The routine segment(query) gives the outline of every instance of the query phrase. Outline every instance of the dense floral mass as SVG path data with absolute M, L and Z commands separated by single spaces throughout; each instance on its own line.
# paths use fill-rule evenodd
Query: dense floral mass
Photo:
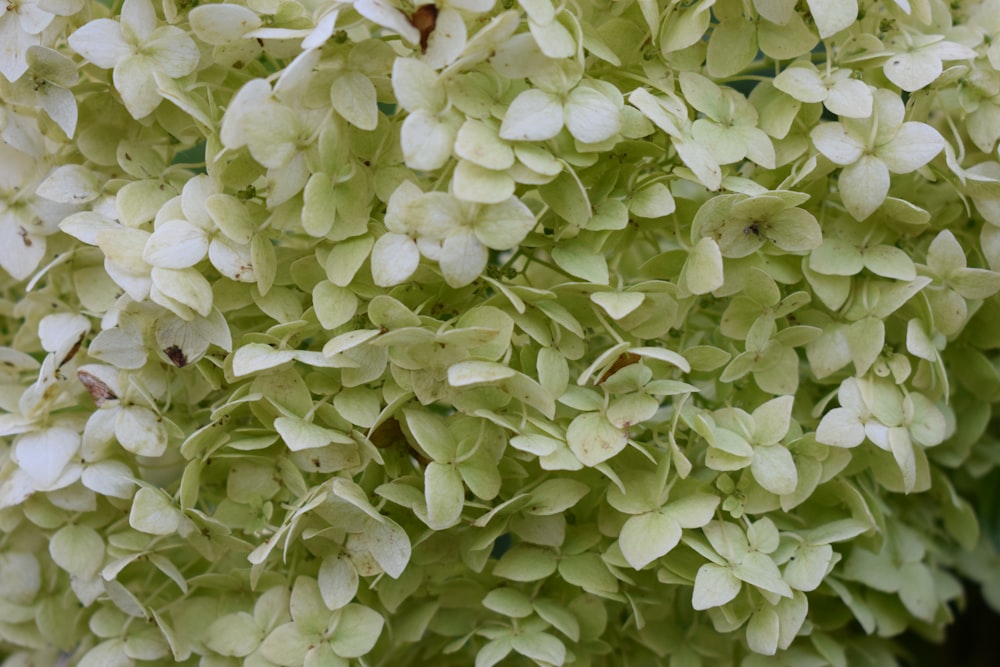
M 263 667 L 597 665 L 895 665 L 894 638 L 908 629 L 940 639 L 969 578 L 1000 608 L 996 485 L 1000 443 L 987 431 L 1000 393 L 1000 178 L 1000 0 L 244 0 L 12 0 L 0 5 L 0 647 L 3 665 Z

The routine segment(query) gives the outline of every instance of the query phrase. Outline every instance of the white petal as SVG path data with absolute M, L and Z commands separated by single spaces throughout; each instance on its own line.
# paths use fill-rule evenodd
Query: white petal
M 564 117 L 567 128 L 576 139 L 584 143 L 595 143 L 603 141 L 615 135 L 622 128 L 619 110 L 612 101 L 595 89 L 585 85 L 576 87 L 568 96 L 564 111 Z
M 232 4 L 216 4 L 214 5 L 203 5 L 193 8 L 188 15 L 192 30 L 199 39 L 209 44 L 219 45 L 237 41 L 247 32 L 261 26 L 261 21 L 257 14 L 244 6 Z
M 839 179 L 839 186 L 842 199 L 849 213 L 857 220 L 864 220 L 880 206 L 888 193 L 890 182 L 889 172 L 885 164 L 874 156 L 866 155 L 857 162 L 844 168 Z
M 32 235 L 11 212 L 0 213 L 0 266 L 16 280 L 23 280 L 33 273 L 44 256 L 46 248 L 46 242 L 44 237 Z
M 211 312 L 212 302 L 212 292 L 211 285 L 202 274 L 193 269 L 182 269 L 178 270 L 154 267 L 151 273 L 152 280 L 157 289 L 169 298 L 187 306 L 202 316 L 206 316 Z
M 563 112 L 561 103 L 555 95 L 533 88 L 524 91 L 515 98 L 506 111 L 500 131 L 500 138 L 514 140 L 539 141 L 549 139 L 557 135 L 563 126 Z
M 862 81 L 855 79 L 843 79 L 832 86 L 824 105 L 832 112 L 840 116 L 851 118 L 868 118 L 873 112 L 873 97 L 870 86 Z
M 890 81 L 906 91 L 913 92 L 930 84 L 943 72 L 942 60 L 927 49 L 916 51 L 894 55 L 885 64 L 883 68 L 885 75 Z
M 140 43 L 147 40 L 156 27 L 157 21 L 155 10 L 150 0 L 125 0 L 121 9 L 121 25 L 133 33 Z
M 371 253 L 371 260 L 372 274 L 375 284 L 381 287 L 387 287 L 403 283 L 411 277 L 419 263 L 420 255 L 416 243 L 410 237 L 400 234 L 386 233 L 376 241 Z
M 155 31 L 153 39 L 144 45 L 144 51 L 155 61 L 157 66 L 171 78 L 177 78 L 185 76 L 194 71 L 200 59 L 200 52 L 196 44 L 184 31 L 174 26 L 165 26 Z
M 487 250 L 475 236 L 471 228 L 452 235 L 444 242 L 439 263 L 446 282 L 453 287 L 461 287 L 474 281 L 486 267 L 488 256 Z
M 810 136 L 817 149 L 830 160 L 839 165 L 847 165 L 856 162 L 861 156 L 865 148 L 864 144 L 855 136 L 847 131 L 842 123 L 826 123 L 818 126 L 811 131 Z
M 239 244 L 222 237 L 211 240 L 208 250 L 210 262 L 220 273 L 234 281 L 248 283 L 256 282 L 257 278 L 253 265 L 252 250 L 250 244 Z
M 121 95 L 126 108 L 136 120 L 144 118 L 153 112 L 159 105 L 162 99 L 158 91 L 157 86 L 153 73 L 154 63 L 149 57 L 140 55 L 128 57 L 120 61 L 114 68 L 113 79 L 115 87 Z
M 193 266 L 203 259 L 208 249 L 208 239 L 204 230 L 185 220 L 171 220 L 159 226 L 149 238 L 143 251 L 143 259 L 152 265 L 170 269 L 181 269 Z
M 98 19 L 88 23 L 71 34 L 68 40 L 70 47 L 79 54 L 97 66 L 106 69 L 112 68 L 120 61 L 131 54 L 131 47 L 124 40 L 120 24 L 110 19 Z
M 38 485 L 43 488 L 49 487 L 56 482 L 79 449 L 80 443 L 80 434 L 68 428 L 55 427 L 40 431 L 24 434 L 18 439 L 14 452 L 14 456 L 20 468 L 29 474 Z
M 852 24 L 858 16 L 858 5 L 857 0 L 807 0 L 807 5 L 819 31 L 820 37 L 824 39 L 832 36 Z
M 78 110 L 75 96 L 67 89 L 54 85 L 48 85 L 39 91 L 41 106 L 49 116 L 63 131 L 68 137 L 72 138 L 78 120 Z
M 434 170 L 443 166 L 451 156 L 456 132 L 456 128 L 429 112 L 421 109 L 409 115 L 404 121 L 401 130 L 400 141 L 406 165 L 412 169 L 423 170 Z
M 923 166 L 944 149 L 945 142 L 937 130 L 926 124 L 919 122 L 905 122 L 892 140 L 876 148 L 876 153 L 879 157 L 893 173 L 909 173 Z
M 815 103 L 824 101 L 828 94 L 827 88 L 819 74 L 815 69 L 808 67 L 793 66 L 785 69 L 775 78 L 773 83 L 776 88 L 798 100 L 809 103 Z

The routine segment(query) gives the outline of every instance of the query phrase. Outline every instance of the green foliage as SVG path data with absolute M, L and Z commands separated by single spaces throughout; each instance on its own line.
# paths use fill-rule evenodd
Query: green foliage
M 1000 397 L 1000 2 L 929 0 L 441 0 L 249 0 L 245 2 L 16 0 L 0 5 L 0 646 L 4 667 L 59 664 L 92 667 L 180 664 L 220 667 L 391 665 L 895 665 L 894 637 L 910 629 L 939 640 L 962 596 L 960 576 L 982 583 L 986 599 L 1000 609 L 999 451 L 991 409 Z

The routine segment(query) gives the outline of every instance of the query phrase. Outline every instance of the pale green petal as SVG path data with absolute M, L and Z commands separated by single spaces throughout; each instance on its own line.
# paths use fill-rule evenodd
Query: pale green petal
M 451 156 L 454 142 L 457 131 L 454 125 L 423 109 L 419 109 L 404 120 L 402 127 L 400 140 L 403 153 L 407 166 L 420 170 L 433 170 L 442 167 Z
M 177 78 L 185 76 L 194 71 L 200 59 L 200 52 L 196 44 L 186 33 L 176 26 L 165 26 L 156 30 L 153 35 L 153 39 L 144 45 L 144 53 L 148 54 L 163 71 L 171 78 Z
M 400 284 L 409 279 L 415 271 L 419 263 L 420 254 L 415 242 L 407 236 L 393 233 L 387 233 L 378 239 L 372 249 L 371 257 L 372 275 L 375 284 L 384 287 Z
M 519 244 L 532 229 L 536 222 L 534 214 L 525 204 L 515 197 L 511 197 L 500 203 L 484 206 L 480 209 L 473 224 L 477 238 L 490 249 L 505 250 L 513 248 Z
M 841 165 L 849 165 L 860 159 L 865 149 L 864 143 L 846 129 L 844 125 L 839 123 L 824 123 L 812 130 L 810 136 L 815 146 L 822 154 L 835 163 Z
M 867 118 L 872 114 L 873 106 L 873 97 L 870 86 L 864 82 L 853 78 L 848 78 L 837 82 L 830 88 L 824 104 L 831 112 L 843 117 L 856 118 Z
M 884 201 L 889 189 L 890 181 L 889 172 L 885 164 L 875 156 L 867 155 L 856 162 L 844 168 L 838 181 L 841 197 L 849 213 L 857 220 L 863 220 L 872 214 Z
M 114 67 L 113 78 L 115 87 L 121 95 L 126 107 L 133 118 L 140 119 L 146 117 L 158 107 L 162 99 L 158 91 L 153 72 L 156 66 L 155 62 L 148 56 L 137 55 L 124 58 Z
M 944 149 L 945 142 L 937 130 L 926 124 L 918 122 L 905 122 L 897 134 L 889 142 L 876 147 L 876 156 L 894 173 L 909 173 L 923 166 Z
M 332 85 L 330 95 L 333 107 L 342 117 L 355 126 L 363 130 L 374 130 L 378 121 L 378 111 L 375 87 L 369 78 L 358 72 L 348 72 L 335 79 Z
M 829 92 L 826 85 L 814 67 L 808 66 L 799 66 L 794 64 L 781 72 L 774 80 L 774 86 L 783 92 L 803 102 L 812 103 L 823 102 L 827 97 Z
M 106 69 L 112 68 L 132 53 L 131 47 L 125 40 L 119 23 L 109 19 L 98 19 L 88 23 L 71 34 L 68 40 L 70 47 L 79 54 L 99 67 Z
M 500 137 L 508 140 L 539 141 L 549 139 L 557 135 L 563 126 L 563 109 L 560 100 L 553 94 L 537 89 L 531 88 L 518 95 L 507 109 L 500 130 Z
M 807 5 L 819 31 L 820 37 L 825 39 L 850 26 L 858 16 L 858 5 L 857 0 L 807 0 Z
M 478 240 L 470 228 L 451 235 L 444 242 L 439 260 L 441 270 L 446 282 L 453 287 L 461 287 L 474 281 L 483 271 L 486 267 L 488 256 L 487 248 Z

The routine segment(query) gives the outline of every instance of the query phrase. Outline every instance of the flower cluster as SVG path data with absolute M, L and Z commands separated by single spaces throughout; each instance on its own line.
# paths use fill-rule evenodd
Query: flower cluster
M 1000 444 L 988 430 L 1000 388 L 1000 0 L 224 0 L 10 0 L 0 6 L 0 657 L 3 665 L 70 664 L 92 667 L 179 664 L 236 667 L 387 665 L 895 665 L 893 637 L 910 628 L 939 639 L 968 577 L 999 607 L 996 484 Z

